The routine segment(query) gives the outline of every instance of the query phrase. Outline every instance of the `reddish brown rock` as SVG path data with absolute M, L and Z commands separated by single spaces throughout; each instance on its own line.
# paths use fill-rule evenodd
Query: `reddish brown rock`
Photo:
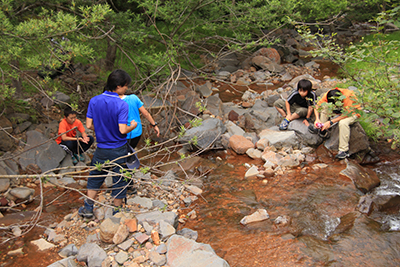
M 229 147 L 233 150 L 238 154 L 242 154 L 246 153 L 247 150 L 251 148 L 254 148 L 254 144 L 243 136 L 239 135 L 234 135 L 230 137 L 229 142 Z

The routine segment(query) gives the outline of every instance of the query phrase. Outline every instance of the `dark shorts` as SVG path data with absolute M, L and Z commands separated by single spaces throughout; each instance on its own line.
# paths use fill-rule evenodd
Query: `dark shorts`
M 97 148 L 94 154 L 92 159 L 91 166 L 96 166 L 96 164 L 102 164 L 107 160 L 111 161 L 122 156 L 127 155 L 127 146 L 126 144 L 118 148 L 112 149 Z M 121 167 L 117 166 L 111 168 L 113 172 L 118 175 L 113 175 L 113 189 L 111 195 L 117 199 L 122 199 L 126 197 L 127 186 L 129 181 L 124 178 L 120 173 Z M 87 189 L 96 190 L 100 188 L 106 178 L 108 172 L 105 170 L 92 170 L 89 175 L 103 175 L 103 177 L 88 177 Z M 126 158 L 122 158 L 114 162 L 119 165 L 126 166 Z

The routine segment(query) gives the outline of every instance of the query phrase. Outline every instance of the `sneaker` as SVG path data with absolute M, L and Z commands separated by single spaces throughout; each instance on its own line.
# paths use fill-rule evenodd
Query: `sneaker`
M 83 217 L 85 218 L 89 218 L 93 217 L 93 210 L 90 210 L 84 207 L 80 207 L 78 211 L 78 214 Z
M 323 130 L 322 132 L 319 128 L 318 133 L 318 134 L 321 138 L 325 139 L 329 139 L 330 137 L 330 132 L 327 130 Z
M 73 164 L 77 164 L 78 162 L 78 160 L 76 156 L 74 155 L 73 154 L 72 159 Z
M 318 129 L 315 128 L 313 124 L 310 124 L 308 127 L 308 131 L 313 134 L 318 134 Z
M 85 158 L 83 154 L 78 154 L 80 155 L 76 154 L 74 156 L 80 161 L 84 162 L 85 160 Z
M 349 151 L 339 151 L 339 152 L 336 156 L 337 159 L 344 159 L 350 156 L 349 153 Z
M 289 125 L 290 121 L 289 121 L 285 118 L 281 123 L 279 126 L 279 130 L 287 130 Z

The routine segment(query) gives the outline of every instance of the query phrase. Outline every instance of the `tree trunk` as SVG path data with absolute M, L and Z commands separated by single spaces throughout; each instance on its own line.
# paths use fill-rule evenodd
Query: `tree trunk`
M 22 96 L 22 89 L 21 76 L 22 75 L 18 74 L 18 78 L 12 77 L 12 88 L 13 86 L 16 90 L 15 89 L 15 94 L 17 97 Z M 14 69 L 15 73 L 20 73 L 19 62 L 18 60 L 14 60 L 9 63 L 11 64 L 13 71 Z
M 117 47 L 112 41 L 108 40 L 108 45 L 107 50 L 105 67 L 107 71 L 112 71 L 114 68 L 114 63 L 116 59 L 116 55 Z

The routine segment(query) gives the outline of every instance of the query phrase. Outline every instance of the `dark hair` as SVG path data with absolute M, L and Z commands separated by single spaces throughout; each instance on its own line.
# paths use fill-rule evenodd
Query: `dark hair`
M 327 99 L 328 103 L 333 103 L 333 104 L 338 100 L 339 99 L 337 98 L 341 96 L 341 92 L 337 89 L 333 89 L 329 91 L 328 91 L 327 95 Z
M 104 91 L 111 91 L 111 92 L 115 91 L 118 86 L 122 86 L 129 85 L 131 81 L 131 78 L 128 73 L 123 70 L 119 69 L 118 70 L 114 70 L 108 77 L 107 82 L 104 88 Z
M 78 113 L 71 108 L 72 107 L 67 106 L 64 110 L 64 116 L 67 117 L 71 114 L 76 114 Z
M 312 84 L 309 80 L 303 79 L 299 81 L 297 85 L 297 90 L 299 91 L 301 89 L 305 90 L 309 92 L 312 90 Z

